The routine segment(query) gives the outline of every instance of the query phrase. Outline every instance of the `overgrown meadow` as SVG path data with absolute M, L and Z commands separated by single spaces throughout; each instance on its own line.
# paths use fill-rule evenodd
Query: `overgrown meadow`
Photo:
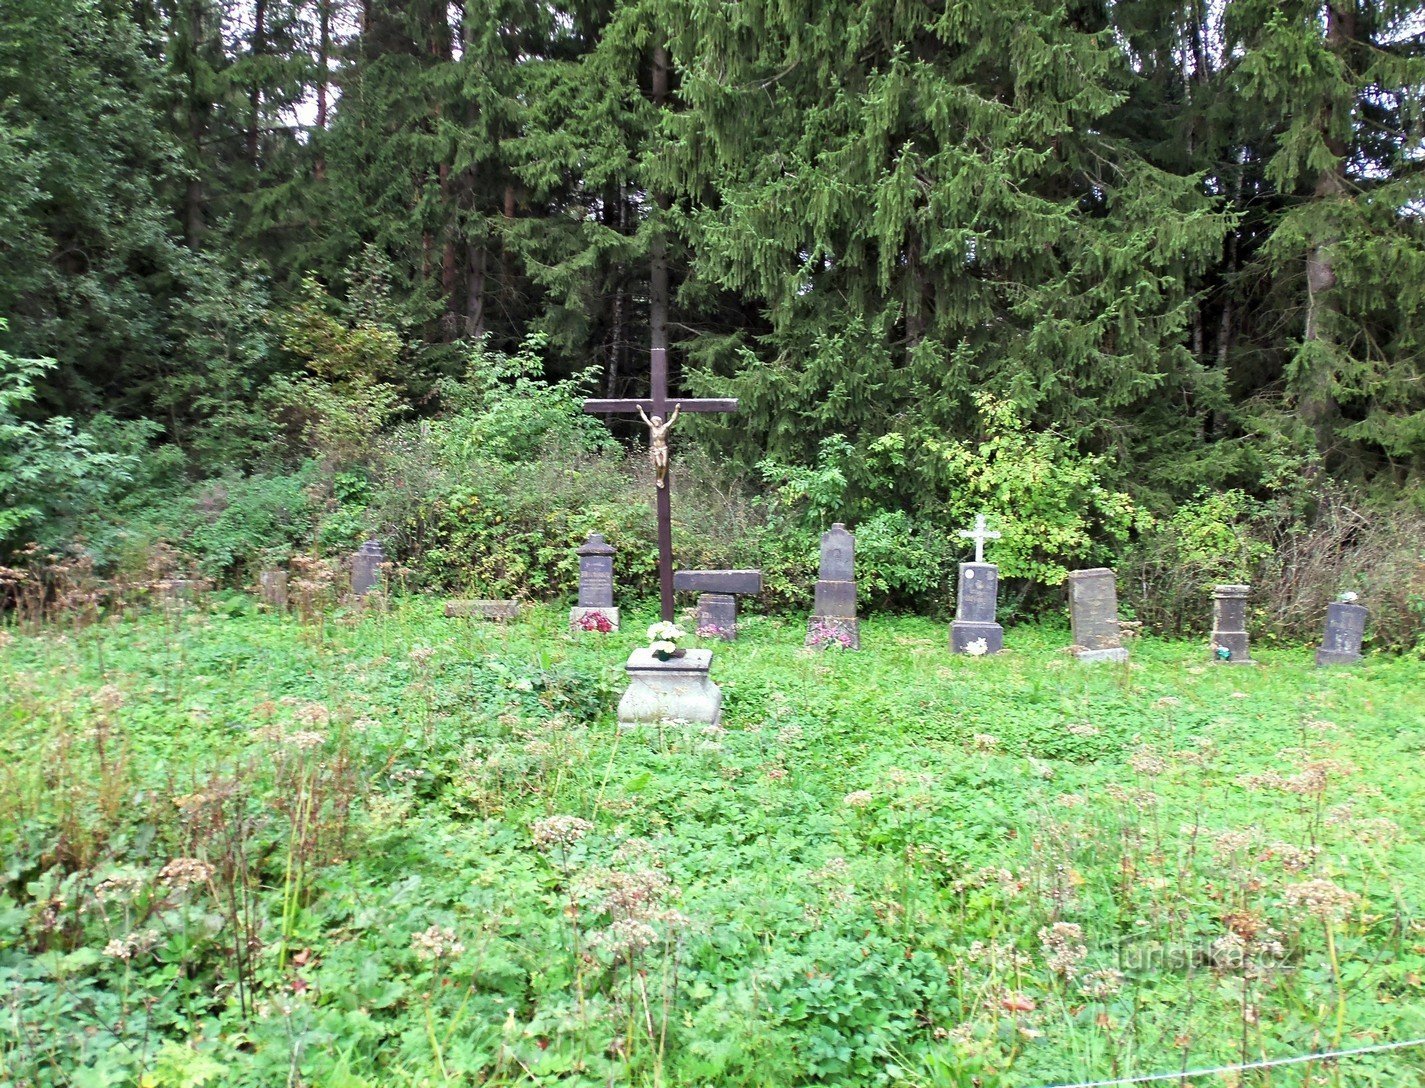
M 0 637 L 0 1082 L 18 1086 L 361 1085 L 1039 1085 L 1255 1060 L 1425 1036 L 1424 665 L 1373 656 L 1361 668 L 1315 670 L 1305 649 L 1263 649 L 1260 668 L 1211 666 L 1200 642 L 1136 641 L 1131 667 L 1084 667 L 1060 654 L 1066 630 L 1014 626 L 999 658 L 949 657 L 942 623 L 873 616 L 860 653 L 804 651 L 798 622 L 749 617 L 739 643 L 718 648 L 713 672 L 727 693 L 724 727 L 617 732 L 612 717 L 626 655 L 653 614 L 626 616 L 624 634 L 569 636 L 562 610 L 538 608 L 508 627 L 443 619 L 431 598 L 292 618 L 265 614 L 237 595 L 73 626 L 14 628 Z M 1425 1073 L 1425 1048 L 1198 1083 L 1397 1085 Z

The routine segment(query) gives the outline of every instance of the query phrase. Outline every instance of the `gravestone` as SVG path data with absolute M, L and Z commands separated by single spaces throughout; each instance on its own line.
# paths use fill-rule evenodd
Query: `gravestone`
M 446 603 L 444 612 L 445 618 L 459 618 L 489 620 L 499 622 L 503 622 L 517 619 L 520 612 L 519 602 L 512 600 L 454 600 Z
M 361 545 L 352 558 L 351 589 L 354 596 L 363 597 L 372 590 L 380 588 L 381 578 L 381 567 L 386 560 L 382 546 L 376 539 L 370 539 Z
M 813 613 L 809 621 L 805 645 L 818 648 L 836 645 L 849 649 L 859 649 L 859 622 L 856 609 L 856 586 L 854 578 L 855 537 L 841 523 L 835 523 L 821 538 L 819 576 L 815 588 Z
M 1210 650 L 1213 661 L 1232 664 L 1249 665 L 1255 664 L 1250 655 L 1249 636 L 1246 627 L 1246 606 L 1251 586 L 1237 584 L 1231 585 L 1215 585 L 1213 593 L 1213 625 Z
M 618 706 L 617 718 L 620 729 L 677 721 L 715 726 L 721 718 L 722 691 L 710 678 L 712 651 L 705 649 L 687 649 L 683 656 L 660 662 L 647 647 L 634 650 L 626 665 L 629 684 Z
M 259 575 L 260 597 L 263 604 L 275 610 L 286 611 L 289 606 L 289 577 L 287 571 L 279 569 L 263 570 Z
M 736 639 L 737 596 L 741 594 L 758 594 L 762 591 L 763 579 L 761 570 L 753 569 L 737 570 L 679 571 L 674 574 L 674 590 L 699 592 L 697 622 L 699 634 L 730 640 Z
M 1361 649 L 1368 612 L 1364 606 L 1345 600 L 1328 604 L 1323 642 L 1315 656 L 1315 662 L 1319 666 L 1358 663 L 1362 658 Z
M 1116 574 L 1108 567 L 1071 572 L 1068 576 L 1071 625 L 1075 656 L 1083 662 L 1111 661 L 1120 663 L 1128 661 L 1128 651 L 1122 646 L 1117 606 Z
M 613 633 L 619 630 L 620 610 L 614 606 L 613 575 L 615 548 L 606 542 L 602 534 L 590 533 L 586 541 L 576 552 L 579 557 L 578 603 L 570 610 L 569 621 L 571 631 L 600 630 L 603 626 L 599 621 L 600 617 L 607 622 L 607 629 Z
M 1003 627 L 996 622 L 998 579 L 998 565 L 985 562 L 983 552 L 985 541 L 1000 538 L 1001 533 L 987 529 L 985 515 L 976 515 L 975 529 L 959 531 L 961 537 L 975 541 L 976 555 L 974 562 L 961 562 L 959 568 L 955 618 L 951 625 L 951 650 L 957 653 L 997 653 L 1003 649 Z

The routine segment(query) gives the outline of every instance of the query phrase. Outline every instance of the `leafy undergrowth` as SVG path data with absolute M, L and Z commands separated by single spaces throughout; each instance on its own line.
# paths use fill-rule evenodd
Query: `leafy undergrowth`
M 715 675 L 727 692 L 724 726 L 618 732 L 612 720 L 624 657 L 652 616 L 628 616 L 623 634 L 569 636 L 554 609 L 505 627 L 439 618 L 439 602 L 405 601 L 386 613 L 339 612 L 309 626 L 231 600 L 173 616 L 130 617 L 82 630 L 0 635 L 0 1083 L 36 1085 L 746 1085 L 841 1084 L 1025 1086 L 1207 1066 L 1425 1037 L 1425 774 L 1425 665 L 1381 658 L 1354 669 L 1314 670 L 1306 650 L 1263 650 L 1260 668 L 1209 665 L 1202 644 L 1138 642 L 1130 668 L 1081 666 L 1059 653 L 1067 634 L 1046 627 L 1008 631 L 1009 652 L 994 658 L 950 657 L 944 626 L 912 618 L 865 621 L 862 653 L 804 651 L 798 624 L 751 617 L 739 642 L 716 650 Z M 1407 1050 L 1198 1083 L 1395 1085 L 1425 1071 L 1425 1050 Z

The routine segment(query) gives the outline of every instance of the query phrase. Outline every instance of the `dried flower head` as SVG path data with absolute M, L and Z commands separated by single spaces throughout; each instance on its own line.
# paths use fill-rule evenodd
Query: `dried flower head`
M 874 797 L 871 791 L 862 789 L 850 792 L 845 795 L 842 802 L 848 807 L 855 809 L 860 809 L 865 807 L 871 803 Z
M 1285 887 L 1283 891 L 1283 902 L 1289 910 L 1301 910 L 1324 921 L 1339 921 L 1344 919 L 1359 902 L 1358 896 L 1326 878 L 1318 878 Z
M 194 858 L 175 858 L 165 865 L 159 874 L 159 881 L 177 890 L 184 890 L 193 885 L 205 883 L 210 879 L 213 873 L 213 867 L 202 860 Z
M 457 938 L 453 929 L 432 924 L 428 929 L 411 934 L 412 949 L 418 958 L 427 961 L 436 961 L 455 958 L 465 951 L 465 947 Z
M 1079 966 L 1088 954 L 1083 939 L 1082 927 L 1074 923 L 1057 922 L 1050 926 L 1041 928 L 1038 935 L 1046 964 L 1053 972 L 1066 978 L 1073 978 Z
M 557 815 L 536 820 L 531 826 L 531 833 L 535 846 L 542 849 L 555 845 L 569 846 L 578 841 L 594 827 L 591 822 L 577 817 L 562 815 Z

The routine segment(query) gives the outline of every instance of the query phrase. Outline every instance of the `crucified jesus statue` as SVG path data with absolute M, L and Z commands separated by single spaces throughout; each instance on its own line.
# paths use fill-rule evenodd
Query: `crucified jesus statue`
M 649 429 L 649 457 L 655 473 L 656 486 L 661 489 L 665 487 L 669 463 L 669 446 L 667 436 L 679 415 L 680 406 L 676 404 L 666 423 L 661 416 L 656 414 L 651 417 L 647 415 L 641 405 L 637 408 L 640 416 Z

